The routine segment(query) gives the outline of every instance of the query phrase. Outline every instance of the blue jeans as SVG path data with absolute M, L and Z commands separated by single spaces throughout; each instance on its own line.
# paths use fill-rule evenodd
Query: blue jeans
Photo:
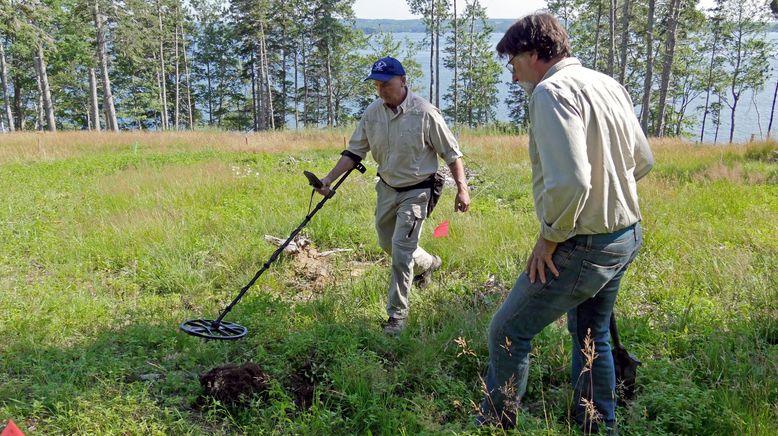
M 610 344 L 609 321 L 623 274 L 636 256 L 642 243 L 642 228 L 637 224 L 610 234 L 579 235 L 559 244 L 552 258 L 560 274 L 556 278 L 546 269 L 547 284 L 542 284 L 539 279 L 530 284 L 527 272 L 521 274 L 510 293 L 492 319 L 489 330 L 489 367 L 486 379 L 486 394 L 481 406 L 480 422 L 500 422 L 507 427 L 514 427 L 516 410 L 522 397 L 526 391 L 531 340 L 547 326 L 567 312 L 568 328 L 572 338 L 572 380 L 575 390 L 575 419 L 586 430 L 597 429 L 597 422 L 603 422 L 609 427 L 615 427 L 615 375 Z M 582 351 L 588 334 L 596 354 L 589 368 L 585 367 L 586 360 Z M 584 406 L 587 402 L 593 405 L 597 412 L 587 414 Z

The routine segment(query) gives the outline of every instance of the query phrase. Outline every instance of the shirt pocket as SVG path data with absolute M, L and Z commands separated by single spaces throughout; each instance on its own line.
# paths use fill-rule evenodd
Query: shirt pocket
M 422 124 L 422 114 L 409 113 L 401 118 L 398 128 L 398 147 L 404 152 L 415 156 L 421 152 L 425 146 Z
M 367 138 L 369 147 L 374 159 L 379 163 L 383 162 L 385 159 L 387 147 L 387 124 L 376 120 L 365 120 L 365 131 Z

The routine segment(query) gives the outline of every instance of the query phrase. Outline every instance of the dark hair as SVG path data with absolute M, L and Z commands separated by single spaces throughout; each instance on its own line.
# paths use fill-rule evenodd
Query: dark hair
M 521 18 L 510 27 L 495 48 L 500 56 L 515 55 L 525 52 L 536 51 L 539 59 L 547 61 L 560 55 L 571 56 L 571 50 L 567 33 L 561 23 L 548 13 L 534 13 Z

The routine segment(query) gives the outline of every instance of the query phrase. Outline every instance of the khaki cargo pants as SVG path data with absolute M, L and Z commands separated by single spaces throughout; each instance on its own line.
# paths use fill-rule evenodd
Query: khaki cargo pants
M 408 300 L 413 278 L 433 265 L 434 257 L 418 246 L 419 237 L 427 212 L 430 189 L 416 189 L 400 193 L 379 180 L 376 185 L 377 197 L 375 224 L 380 247 L 392 257 L 391 276 L 388 295 L 387 312 L 390 317 L 405 319 L 408 315 L 409 304 Z

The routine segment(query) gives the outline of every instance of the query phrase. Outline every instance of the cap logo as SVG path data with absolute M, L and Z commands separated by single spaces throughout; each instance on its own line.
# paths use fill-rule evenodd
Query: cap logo
M 375 71 L 384 71 L 384 67 L 385 69 L 387 66 L 387 64 L 383 61 L 379 61 L 374 64 L 373 69 Z

